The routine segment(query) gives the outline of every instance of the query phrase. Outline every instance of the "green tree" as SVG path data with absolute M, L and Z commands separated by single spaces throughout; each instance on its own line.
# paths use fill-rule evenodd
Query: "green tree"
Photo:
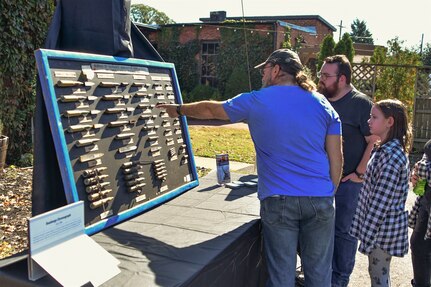
M 371 62 L 389 65 L 380 67 L 379 68 L 377 80 L 377 88 L 375 96 L 376 100 L 379 100 L 389 98 L 395 98 L 400 100 L 405 104 L 406 104 L 410 113 L 412 112 L 415 92 L 416 72 L 416 68 L 407 66 L 417 66 L 421 64 L 419 55 L 415 52 L 402 47 L 404 41 L 400 41 L 397 37 L 387 42 L 387 48 L 385 56 L 382 49 L 376 49 Z
M 387 49 L 384 47 L 379 46 L 374 49 L 373 56 L 371 56 L 370 61 L 371 63 L 376 64 L 384 64 L 386 60 L 386 57 Z
M 336 45 L 334 49 L 334 54 L 343 54 L 348 58 L 350 62 L 353 62 L 353 58 L 355 53 L 352 40 L 349 34 L 348 33 L 344 33 L 342 38 Z
M 171 24 L 176 23 L 171 19 L 164 13 L 156 9 L 146 5 L 142 4 L 134 4 L 132 5 L 131 6 L 131 15 L 132 21 L 147 24 Z
M 344 44 L 345 49 L 343 54 L 348 58 L 351 63 L 353 62 L 354 54 L 355 56 L 355 51 L 353 46 L 353 42 L 349 34 L 348 33 L 344 33 L 342 38 L 341 40 Z
M 319 71 L 320 69 L 323 64 L 324 60 L 326 57 L 334 55 L 335 43 L 334 39 L 333 39 L 332 35 L 328 34 L 323 40 L 322 44 L 321 44 L 319 53 L 318 57 L 317 68 Z
M 246 67 L 242 66 L 238 66 L 233 68 L 233 70 L 226 84 L 225 91 L 225 99 L 227 99 L 235 96 L 246 91 L 249 91 L 248 75 L 247 72 Z
M 373 40 L 371 32 L 367 29 L 366 22 L 358 19 L 355 19 L 351 25 L 351 29 L 352 31 L 350 35 L 354 43 L 363 43 L 374 44 L 374 40 Z
M 345 54 L 346 48 L 345 42 L 342 40 L 341 40 L 337 42 L 334 49 L 334 55 L 343 54 Z
M 431 66 L 431 44 L 429 43 L 428 42 L 422 52 L 422 61 L 424 65 Z
M 305 42 L 304 38 L 302 34 L 301 34 L 296 37 L 295 37 L 294 41 L 295 41 L 293 46 L 291 48 L 293 51 L 298 52 L 303 46 L 303 45 Z
M 291 49 L 292 49 L 291 38 L 291 28 L 289 27 L 285 27 L 285 33 L 284 40 L 280 48 Z

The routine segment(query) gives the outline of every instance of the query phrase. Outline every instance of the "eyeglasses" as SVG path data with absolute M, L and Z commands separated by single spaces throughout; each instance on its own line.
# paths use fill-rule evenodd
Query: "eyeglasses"
M 264 74 L 265 69 L 273 67 L 273 65 L 267 65 L 269 66 L 265 66 L 259 70 L 260 75 L 263 76 Z
M 341 74 L 336 74 L 332 75 L 325 73 L 317 72 L 317 77 L 320 79 L 325 80 L 330 77 L 339 77 L 340 75 Z

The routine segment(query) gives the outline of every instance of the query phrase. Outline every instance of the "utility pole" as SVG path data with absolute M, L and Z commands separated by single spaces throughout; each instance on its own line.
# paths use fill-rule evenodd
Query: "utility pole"
M 341 19 L 339 26 L 338 24 L 339 30 L 339 42 L 341 39 L 342 28 L 345 28 L 345 26 L 342 26 L 342 21 Z
M 423 44 L 424 34 L 422 33 L 421 41 L 420 48 L 420 55 L 422 58 Z

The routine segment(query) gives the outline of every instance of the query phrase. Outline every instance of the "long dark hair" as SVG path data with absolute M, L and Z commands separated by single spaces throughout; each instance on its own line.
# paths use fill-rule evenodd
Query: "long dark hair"
M 300 71 L 296 74 L 295 78 L 298 85 L 303 89 L 307 91 L 312 91 L 316 90 L 316 84 L 309 78 L 307 74 L 302 71 Z
M 386 119 L 392 116 L 394 123 L 390 129 L 387 137 L 385 141 L 380 144 L 383 144 L 393 139 L 398 139 L 400 142 L 405 152 L 408 153 L 410 150 L 412 137 L 411 130 L 410 126 L 408 122 L 407 110 L 405 106 L 401 101 L 394 99 L 387 99 L 378 101 L 375 105 L 383 114 Z
M 311 79 L 308 75 L 303 69 L 302 64 L 300 68 L 299 65 L 297 65 L 277 64 L 279 65 L 281 70 L 286 73 L 292 76 L 298 85 L 299 86 L 303 89 L 307 91 L 312 91 L 316 90 L 316 85 Z

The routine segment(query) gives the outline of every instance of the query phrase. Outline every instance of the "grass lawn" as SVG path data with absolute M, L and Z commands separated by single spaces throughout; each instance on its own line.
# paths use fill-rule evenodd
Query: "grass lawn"
M 255 150 L 248 130 L 211 127 L 197 127 L 189 126 L 189 129 L 193 151 L 195 156 L 215 158 L 215 154 L 228 153 L 229 155 L 229 160 L 247 163 L 253 164 L 255 160 Z

